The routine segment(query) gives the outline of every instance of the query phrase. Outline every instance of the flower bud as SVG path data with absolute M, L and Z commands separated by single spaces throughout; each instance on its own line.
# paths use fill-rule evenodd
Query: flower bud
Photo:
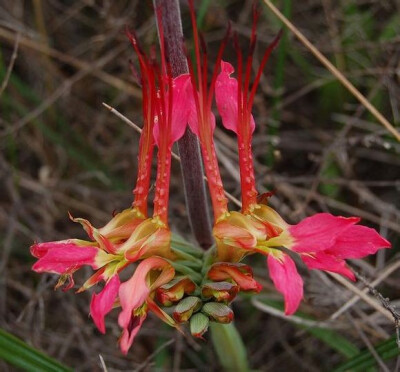
M 200 298 L 193 296 L 189 296 L 180 301 L 176 307 L 173 313 L 173 318 L 178 322 L 186 322 L 191 317 L 193 313 L 199 310 L 202 302 Z
M 203 307 L 201 311 L 205 314 L 207 315 L 213 320 L 219 323 L 223 323 L 225 324 L 230 323 L 233 319 L 234 315 L 232 310 L 226 305 L 221 303 L 213 302 L 207 302 Z
M 213 264 L 207 274 L 210 279 L 217 282 L 220 281 L 232 280 L 239 286 L 241 291 L 246 291 L 259 293 L 262 287 L 253 277 L 253 273 L 251 268 L 247 265 L 241 263 L 223 262 L 218 262 Z
M 185 276 L 183 277 L 179 277 L 175 278 L 170 282 L 158 288 L 156 292 L 156 296 L 157 300 L 161 305 L 166 306 L 171 306 L 175 302 L 179 301 L 183 297 L 185 293 L 188 294 L 192 293 L 196 288 L 196 286 L 191 279 Z
M 209 318 L 205 315 L 201 313 L 195 313 L 190 319 L 190 331 L 192 335 L 193 336 L 199 338 L 204 338 L 202 337 L 205 332 L 207 332 L 209 324 Z
M 224 282 L 213 282 L 207 283 L 202 286 L 202 297 L 209 298 L 214 297 L 217 302 L 231 302 L 236 296 L 240 288 L 235 284 L 222 281 Z

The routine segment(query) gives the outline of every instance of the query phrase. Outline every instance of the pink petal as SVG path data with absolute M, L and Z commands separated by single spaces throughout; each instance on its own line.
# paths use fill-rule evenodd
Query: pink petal
M 306 254 L 300 256 L 303 261 L 309 269 L 315 269 L 333 272 L 343 275 L 351 280 L 355 281 L 355 275 L 346 264 L 346 262 L 342 259 L 326 253 L 324 252 L 318 252 L 310 256 Z
M 185 132 L 187 126 L 190 109 L 188 105 L 188 96 L 192 94 L 191 79 L 189 74 L 183 74 L 173 79 L 173 100 L 172 119 L 171 138 L 172 142 L 179 140 Z
M 299 253 L 306 252 L 316 252 L 331 249 L 334 245 L 337 239 L 342 233 L 360 220 L 358 217 L 353 217 L 347 218 L 339 216 L 334 216 L 328 213 L 320 213 L 306 218 L 298 224 L 289 227 L 289 232 L 295 241 L 293 247 L 287 247 Z
M 143 305 L 150 293 L 156 286 L 160 286 L 169 282 L 174 276 L 175 272 L 171 265 L 166 261 L 158 257 L 151 257 L 140 262 L 133 275 L 129 280 L 121 284 L 119 290 L 119 296 L 122 309 L 121 313 L 119 314 L 118 323 L 122 328 L 126 329 L 131 321 L 133 311 Z M 148 283 L 148 276 L 151 271 L 157 269 L 162 271 L 154 284 Z
M 68 245 L 74 246 L 78 246 L 77 245 L 74 240 L 70 239 L 70 240 L 57 241 L 41 243 L 37 243 L 33 244 L 30 248 L 30 252 L 33 256 L 37 258 L 41 258 L 45 256 L 48 252 L 49 250 L 53 249 L 57 249 L 57 247 L 64 247 Z
M 188 123 L 192 132 L 198 136 L 200 136 L 199 130 L 200 131 L 199 125 L 200 125 L 198 117 L 197 109 L 195 104 L 193 100 L 190 104 L 191 107 L 188 118 Z M 210 133 L 211 137 L 213 135 L 216 125 L 216 121 L 215 116 L 210 110 L 209 114 L 209 118 L 207 123 L 202 123 L 203 125 L 207 125 L 211 128 Z
M 276 259 L 273 255 L 269 254 L 267 260 L 270 276 L 277 290 L 283 294 L 285 301 L 285 315 L 292 315 L 297 309 L 303 296 L 303 281 L 298 272 L 297 271 L 294 261 L 288 256 L 282 253 L 281 259 Z
M 143 314 L 145 315 L 139 316 L 132 316 L 128 324 L 123 330 L 121 337 L 119 341 L 120 345 L 120 348 L 123 354 L 126 355 L 142 325 L 147 316 L 147 313 Z
M 88 265 L 95 269 L 99 267 L 98 266 L 95 261 L 96 256 L 99 252 L 99 249 L 91 246 L 82 246 L 78 245 L 72 241 L 61 241 L 59 242 L 54 242 L 40 243 L 34 244 L 31 248 L 31 253 L 40 259 L 33 265 L 32 269 L 37 272 L 49 272 L 61 274 L 67 273 L 75 271 L 84 265 Z
M 227 62 L 221 61 L 221 71 L 217 78 L 215 86 L 215 97 L 218 110 L 221 117 L 224 127 L 238 134 L 238 84 L 236 78 L 229 77 L 234 71 L 233 66 Z M 250 125 L 252 133 L 255 128 L 255 123 L 252 115 Z
M 119 290 L 120 282 L 118 275 L 114 275 L 106 284 L 102 291 L 97 294 L 95 293 L 93 294 L 90 306 L 90 313 L 93 320 L 95 324 L 101 333 L 105 334 L 105 326 L 104 321 L 105 315 L 109 313 L 112 309 Z
M 379 249 L 391 247 L 391 243 L 379 235 L 374 229 L 359 225 L 352 226 L 346 230 L 338 237 L 334 246 L 328 252 L 340 258 L 361 258 L 371 254 L 375 254 Z
M 191 108 L 191 105 L 193 100 L 192 95 L 191 79 L 189 74 L 183 74 L 173 79 L 172 96 L 172 108 L 171 129 L 169 143 L 171 144 L 180 139 L 185 132 Z M 153 132 L 154 138 L 157 146 L 160 146 L 160 121 L 156 121 L 154 125 Z M 171 95 L 167 92 L 166 99 L 169 100 Z M 165 122 L 167 122 L 167 118 L 165 116 Z M 168 107 L 168 102 L 165 106 Z

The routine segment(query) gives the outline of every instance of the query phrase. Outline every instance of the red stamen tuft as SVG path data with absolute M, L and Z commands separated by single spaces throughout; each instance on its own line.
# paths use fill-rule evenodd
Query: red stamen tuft
M 212 76 L 209 90 L 207 106 L 209 110 L 211 110 L 212 102 L 213 96 L 214 98 L 214 93 L 215 85 L 223 54 L 224 51 L 231 33 L 231 25 L 229 22 L 224 38 L 222 39 L 215 63 Z
M 256 90 L 260 81 L 261 75 L 272 51 L 278 44 L 280 40 L 284 30 L 280 30 L 280 31 L 277 35 L 273 41 L 268 47 L 264 54 L 263 58 L 258 69 L 253 85 L 251 89 L 250 97 L 248 103 L 248 107 L 251 109 L 254 99 Z

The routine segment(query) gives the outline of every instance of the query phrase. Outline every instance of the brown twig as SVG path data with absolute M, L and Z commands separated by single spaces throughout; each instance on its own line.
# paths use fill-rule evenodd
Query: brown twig
M 354 271 L 356 276 L 359 281 L 361 281 L 381 304 L 392 316 L 394 320 L 395 327 L 396 333 L 396 343 L 400 349 L 400 314 L 395 307 L 390 303 L 390 299 L 385 297 L 368 282 L 364 276 L 356 271 Z
M 392 273 L 400 267 L 400 261 L 396 261 L 396 262 L 389 266 L 387 266 L 385 270 L 381 273 L 380 274 L 378 278 L 371 283 L 372 287 L 377 285 L 386 278 Z M 340 315 L 351 307 L 358 302 L 360 298 L 356 295 L 355 295 L 344 304 L 333 314 L 330 317 L 331 321 L 339 317 Z M 362 292 L 367 292 L 369 288 L 365 288 Z

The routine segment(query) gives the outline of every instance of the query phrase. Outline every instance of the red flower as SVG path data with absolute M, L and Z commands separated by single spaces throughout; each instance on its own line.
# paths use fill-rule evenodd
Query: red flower
M 131 346 L 143 322 L 147 316 L 148 309 L 152 310 L 158 316 L 164 321 L 171 325 L 175 325 L 174 320 L 161 310 L 154 302 L 150 296 L 156 289 L 172 280 L 175 274 L 175 270 L 168 262 L 158 257 L 151 257 L 141 262 L 136 269 L 131 279 L 121 284 L 119 288 L 119 297 L 122 310 L 117 321 L 124 330 L 120 339 L 120 344 L 121 350 L 125 355 Z M 154 272 L 159 270 L 159 275 L 154 280 Z
M 271 277 L 277 289 L 284 294 L 286 314 L 292 314 L 297 308 L 303 295 L 303 283 L 292 259 L 277 248 L 283 247 L 288 249 L 299 256 L 309 269 L 316 269 L 338 273 L 355 281 L 354 274 L 346 264 L 345 259 L 360 258 L 376 253 L 379 249 L 388 248 L 392 245 L 373 229 L 363 226 L 355 225 L 360 219 L 356 217 L 347 218 L 334 216 L 327 213 L 321 213 L 307 218 L 295 225 L 288 225 L 276 211 L 265 205 L 253 205 L 252 210 L 246 215 L 237 212 L 233 212 L 214 227 L 214 235 L 217 241 L 218 257 L 231 258 L 235 261 L 241 260 L 245 255 L 257 252 L 268 256 L 268 265 Z

